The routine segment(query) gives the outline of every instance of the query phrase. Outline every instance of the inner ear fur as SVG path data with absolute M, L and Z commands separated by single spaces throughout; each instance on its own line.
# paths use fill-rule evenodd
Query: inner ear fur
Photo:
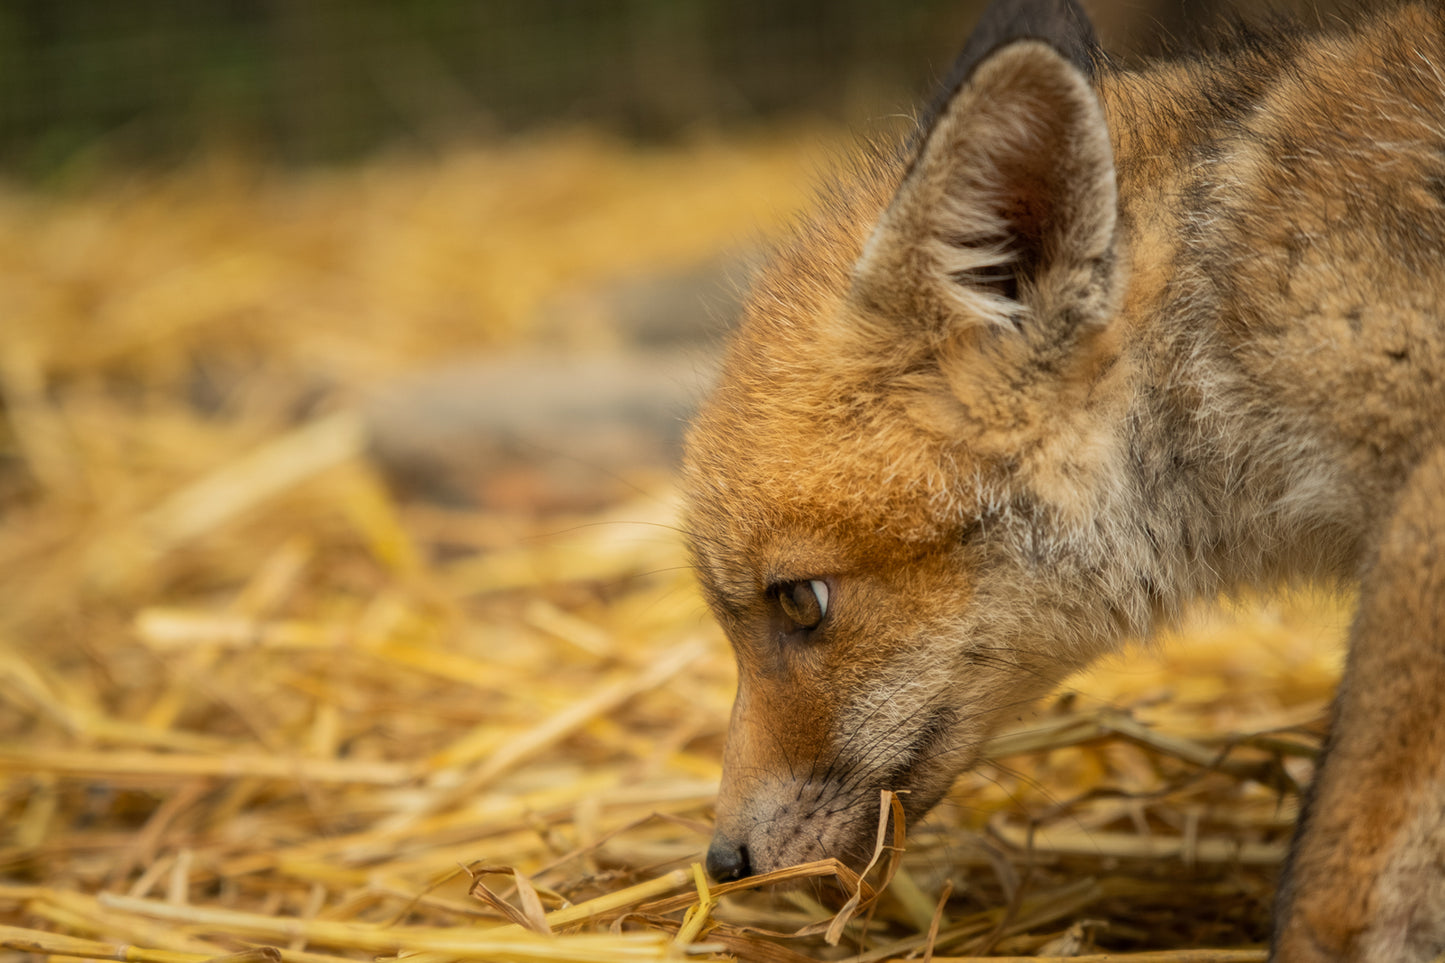
M 1046 43 L 1025 39 L 999 49 L 980 62 L 941 112 L 866 245 L 854 272 L 853 299 L 864 310 L 917 324 L 953 326 L 960 322 L 1024 332 L 1056 342 L 1060 331 L 1046 335 L 1040 328 L 1102 320 L 1112 300 L 1117 197 L 1112 151 L 1102 109 L 1085 73 Z

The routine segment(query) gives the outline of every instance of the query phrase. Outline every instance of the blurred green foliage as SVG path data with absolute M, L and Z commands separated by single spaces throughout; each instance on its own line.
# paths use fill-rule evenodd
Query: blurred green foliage
M 339 0 L 8 0 L 0 5 L 0 169 L 40 178 L 98 161 L 155 162 L 182 157 L 217 140 L 281 160 L 309 162 L 345 159 L 400 140 L 427 146 L 459 138 L 500 135 L 540 126 L 590 122 L 636 137 L 669 137 L 695 129 L 799 112 L 846 118 L 905 109 L 941 75 L 983 4 L 969 0 Z

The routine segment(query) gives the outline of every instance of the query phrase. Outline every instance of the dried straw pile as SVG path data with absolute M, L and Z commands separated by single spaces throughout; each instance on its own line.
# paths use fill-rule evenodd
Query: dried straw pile
M 529 320 L 552 291 L 646 268 L 686 265 L 733 244 L 798 201 L 813 157 L 787 144 L 712 144 L 652 154 L 574 138 L 424 161 L 385 160 L 345 173 L 281 176 L 218 163 L 61 196 L 0 192 L 0 398 L 0 948 L 0 959 L 33 953 L 180 963 L 234 953 L 301 961 L 370 958 L 621 961 L 689 954 L 759 960 L 1082 953 L 1095 946 L 1166 951 L 1140 959 L 1258 960 L 1271 879 L 1295 808 L 1291 778 L 1306 774 L 1330 681 L 1342 610 L 1309 598 L 1200 622 L 1191 643 L 1092 674 L 995 745 L 995 763 L 964 779 L 938 817 L 908 831 L 907 856 L 880 860 L 892 881 L 880 898 L 828 865 L 797 870 L 815 883 L 790 890 L 765 880 L 711 889 L 695 868 L 704 847 L 733 678 L 729 653 L 695 595 L 676 536 L 666 476 L 639 472 L 628 479 L 646 494 L 584 515 L 446 509 L 396 498 L 368 460 L 356 402 L 376 382 L 453 355 L 526 340 Z M 1189 946 L 1242 947 L 1233 953 L 1187 956 Z

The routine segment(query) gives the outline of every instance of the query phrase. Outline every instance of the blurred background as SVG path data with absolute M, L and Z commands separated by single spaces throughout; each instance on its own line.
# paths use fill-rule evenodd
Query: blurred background
M 966 0 L 10 0 L 0 5 L 0 922 L 212 956 L 240 945 L 200 917 L 208 905 L 279 918 L 433 923 L 514 918 L 478 898 L 456 866 L 484 859 L 528 877 L 550 910 L 690 865 L 703 851 L 734 680 L 730 654 L 695 593 L 678 533 L 670 472 L 687 415 L 704 390 L 751 265 L 857 133 L 896 137 L 932 92 L 983 6 Z M 1048 944 L 1081 913 L 1122 915 L 1105 946 L 1226 945 L 1263 937 L 1272 873 L 1293 815 L 1278 788 L 1307 773 L 1309 751 L 1274 748 L 1221 784 L 1202 769 L 1226 731 L 1283 731 L 1317 723 L 1335 671 L 1341 606 L 1300 597 L 1202 621 L 1168 658 L 1085 679 L 1048 710 L 1066 723 L 1108 705 L 1203 743 L 1188 752 L 1107 741 L 1042 751 L 966 780 L 933 836 L 921 835 L 875 928 L 900 936 L 923 931 L 946 884 L 956 919 L 1038 897 L 1016 929 L 980 924 L 1024 953 Z M 1223 840 L 1159 868 L 1155 884 L 1080 895 L 1076 883 L 1097 865 L 1014 869 L 1020 854 L 977 833 L 1003 809 L 1047 805 L 1099 784 L 1129 800 L 1117 813 L 1055 812 L 1104 861 L 1113 830 Z M 1187 42 L 1227 16 L 1215 0 L 1086 2 L 1107 47 L 1127 59 Z M 735 918 L 793 930 L 826 911 L 775 899 Z M 1230 855 L 1241 832 L 1259 849 L 1244 869 Z M 678 925 L 660 917 L 627 925 L 649 932 Z M 331 950 L 374 955 L 375 946 L 330 942 Z
M 47 180 L 100 164 L 173 161 L 217 145 L 276 162 L 348 162 L 399 144 L 426 149 L 546 128 L 583 125 L 649 141 L 797 118 L 862 121 L 909 110 L 943 74 L 984 4 L 975 0 L 730 0 L 213 0 L 140 0 L 119 4 L 98 0 L 11 0 L 0 12 L 0 157 L 10 172 Z M 1128 56 L 1163 51 L 1214 27 L 1230 5 L 1222 0 L 1098 0 L 1088 5 L 1108 50 Z M 1272 3 L 1324 16 L 1339 4 Z
M 702 0 L 417 0 L 408 3 L 328 0 L 189 3 L 182 0 L 142 0 L 121 5 L 98 0 L 15 0 L 0 13 L 0 149 L 10 170 L 47 179 L 76 164 L 184 158 L 202 144 L 219 143 L 269 158 L 307 162 L 351 160 L 398 142 L 431 147 L 561 124 L 600 126 L 632 137 L 672 137 L 707 126 L 753 121 L 782 113 L 842 116 L 879 108 L 898 109 L 946 59 L 976 14 L 977 4 L 920 0 L 895 3 L 709 2 Z

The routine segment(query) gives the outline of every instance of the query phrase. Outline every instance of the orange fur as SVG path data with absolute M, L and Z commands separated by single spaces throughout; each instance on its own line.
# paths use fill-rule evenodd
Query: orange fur
M 1276 959 L 1429 959 L 1442 938 L 1445 799 L 1437 741 L 1445 632 L 1445 490 L 1438 492 L 1445 392 L 1445 11 L 1407 3 L 1334 33 L 1248 37 L 1221 53 L 1129 71 L 1080 62 L 1078 39 L 1029 32 L 982 44 L 948 103 L 911 149 L 866 149 L 841 172 L 757 282 L 716 391 L 691 430 L 683 475 L 698 576 L 736 651 L 741 672 L 710 866 L 733 876 L 831 854 L 859 862 L 869 847 L 879 788 L 902 790 L 910 819 L 929 809 L 1000 721 L 1097 656 L 1169 622 L 1184 603 L 1234 588 L 1308 577 L 1347 581 L 1369 571 L 1336 735 L 1284 889 Z M 780 593 L 816 581 L 826 586 L 827 613 L 816 626 L 797 626 L 780 607 Z M 1026 0 L 994 16 L 1016 33 L 1032 6 L 1073 17 L 1068 0 Z M 1373 768 L 1363 761 L 1382 738 L 1399 748 Z M 1407 549 L 1386 538 L 1402 525 L 1417 536 Z

